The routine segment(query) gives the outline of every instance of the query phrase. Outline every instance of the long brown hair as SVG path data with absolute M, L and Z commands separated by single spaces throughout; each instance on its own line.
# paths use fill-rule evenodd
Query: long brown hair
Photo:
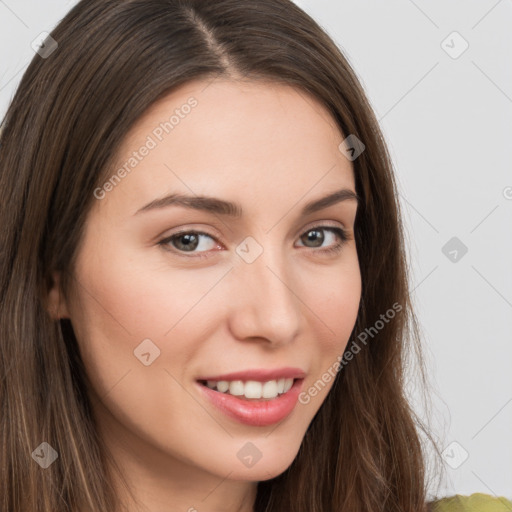
M 111 177 L 115 154 L 129 129 L 154 102 L 188 81 L 220 78 L 273 81 L 292 86 L 316 98 L 329 110 L 345 137 L 355 135 L 366 148 L 353 162 L 357 192 L 361 199 L 356 219 L 355 234 L 362 279 L 362 294 L 357 321 L 346 352 L 357 342 L 361 350 L 349 360 L 344 359 L 330 392 L 308 428 L 295 461 L 282 475 L 259 483 L 254 512 L 416 512 L 425 510 L 427 487 L 425 455 L 421 434 L 437 449 L 429 430 L 414 412 L 406 395 L 408 355 L 416 355 L 416 370 L 426 385 L 419 331 L 411 303 L 403 229 L 392 165 L 381 131 L 361 85 L 342 52 L 315 21 L 289 0 L 84 0 L 78 3 L 50 34 L 59 47 L 45 58 L 36 54 L 25 73 L 5 117 L 0 142 L 0 216 L 2 235 L 0 270 L 0 430 L 1 440 L 0 507 L 2 511 L 76 511 L 82 502 L 92 511 L 117 510 L 118 502 L 109 474 L 109 455 L 98 437 L 87 392 L 87 380 L 70 320 L 53 321 L 44 306 L 53 270 L 62 272 L 64 296 L 72 292 L 74 261 L 95 189 Z M 33 461 L 33 452 L 44 441 L 58 452 L 58 461 L 44 470 Z M 378 330 L 374 326 L 394 304 L 400 310 Z M 373 333 L 361 344 L 362 332 Z

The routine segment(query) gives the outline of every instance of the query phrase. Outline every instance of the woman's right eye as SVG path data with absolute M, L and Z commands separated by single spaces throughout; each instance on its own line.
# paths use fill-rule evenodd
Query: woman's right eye
M 201 245 L 200 241 L 203 236 L 215 241 L 215 238 L 207 233 L 196 231 L 181 231 L 160 241 L 158 244 L 168 248 L 171 244 L 171 249 L 166 249 L 176 251 L 180 256 L 191 257 L 207 257 L 206 252 L 208 251 L 200 251 L 196 254 L 189 255 L 181 254 L 179 252 L 190 252 L 194 251 Z

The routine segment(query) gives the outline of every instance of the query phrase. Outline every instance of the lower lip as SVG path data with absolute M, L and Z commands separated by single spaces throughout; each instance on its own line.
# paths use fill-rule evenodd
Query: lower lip
M 295 408 L 302 385 L 303 379 L 296 379 L 289 390 L 273 399 L 251 400 L 246 400 L 230 394 L 216 391 L 198 382 L 197 384 L 208 399 L 223 412 L 230 417 L 242 423 L 253 426 L 268 426 L 279 422 L 286 418 Z

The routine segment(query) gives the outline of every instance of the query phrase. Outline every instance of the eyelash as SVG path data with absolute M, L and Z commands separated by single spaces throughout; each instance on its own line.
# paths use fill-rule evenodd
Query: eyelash
M 347 241 L 351 240 L 351 238 L 346 230 L 340 227 L 319 225 L 310 228 L 303 233 L 304 234 L 317 230 L 323 230 L 332 232 L 337 235 L 339 242 L 327 248 L 316 250 L 326 255 L 339 253 Z M 157 243 L 165 249 L 185 258 L 208 258 L 209 251 L 198 252 L 197 254 L 187 254 L 175 248 L 167 248 L 170 242 L 179 237 L 187 234 L 202 235 L 209 237 L 216 241 L 215 237 L 207 233 L 193 230 L 183 230 L 161 240 L 161 241 Z

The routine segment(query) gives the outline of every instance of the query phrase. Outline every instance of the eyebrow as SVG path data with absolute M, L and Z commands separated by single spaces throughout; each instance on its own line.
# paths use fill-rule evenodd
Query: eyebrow
M 243 210 L 240 204 L 213 197 L 203 196 L 191 196 L 180 194 L 171 194 L 164 197 L 156 199 L 147 204 L 138 210 L 134 215 L 153 210 L 163 208 L 170 206 L 178 206 L 236 218 L 241 218 L 243 215 Z M 313 200 L 305 205 L 301 212 L 302 216 L 308 215 L 343 201 L 353 200 L 360 204 L 360 198 L 357 193 L 349 189 L 341 189 L 321 198 Z

